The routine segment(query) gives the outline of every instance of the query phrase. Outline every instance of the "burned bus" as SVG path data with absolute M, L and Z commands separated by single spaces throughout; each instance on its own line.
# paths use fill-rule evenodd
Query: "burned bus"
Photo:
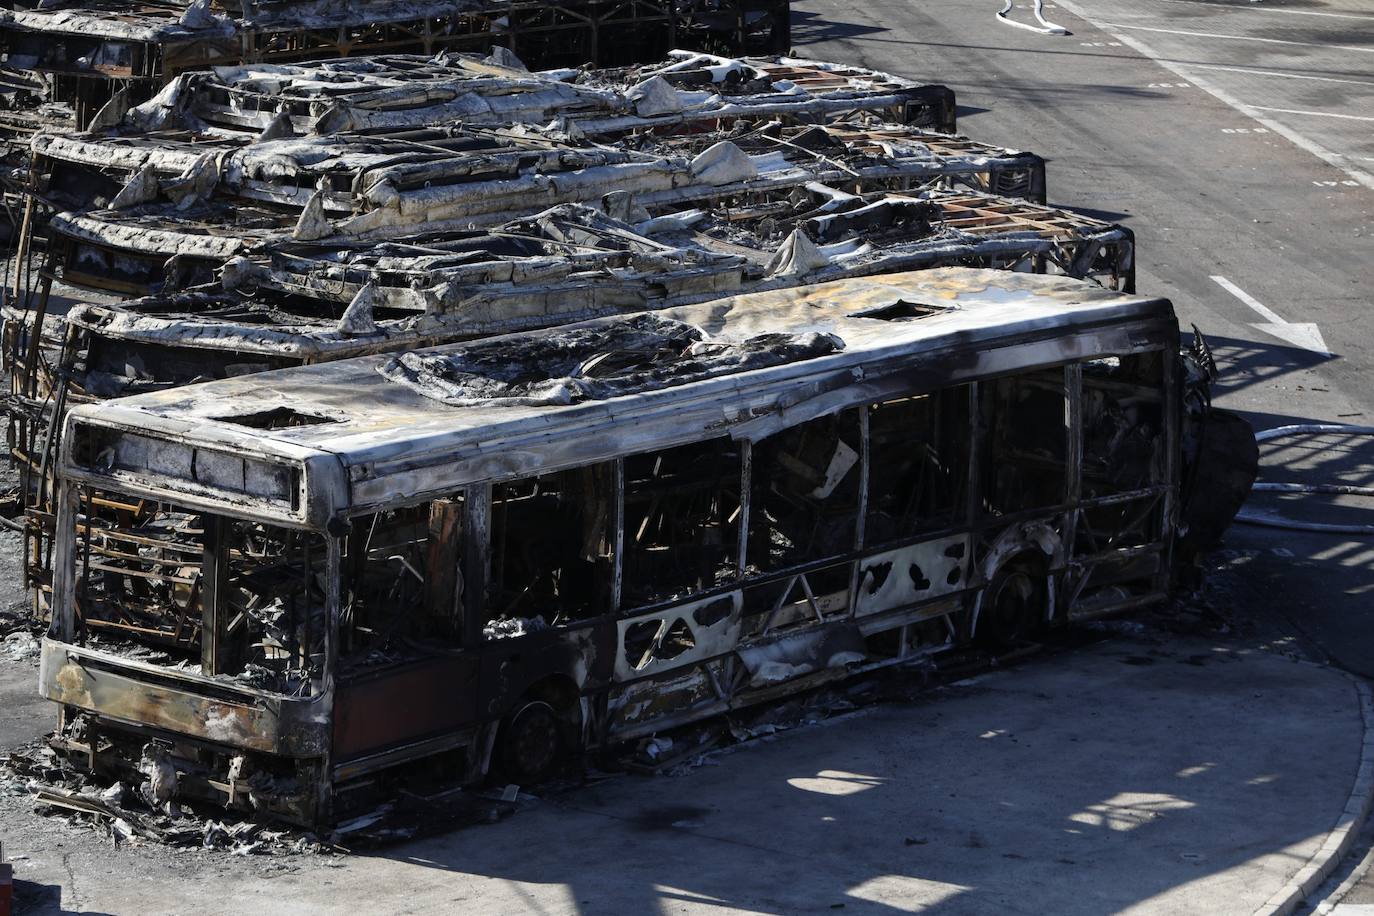
M 498 60 L 537 67 L 625 66 L 659 60 L 672 48 L 696 46 L 731 53 L 776 55 L 790 48 L 787 0 L 509 0 L 413 0 L 404 4 L 380 0 L 313 3 L 296 0 L 179 0 L 134 5 L 117 0 L 12 0 L 0 9 L 0 136 L 26 135 L 40 129 L 85 129 L 112 100 L 117 108 L 143 102 L 180 74 L 245 63 L 261 68 L 345 57 L 423 55 L 494 50 Z
M 761 293 L 428 349 L 299 367 L 79 407 L 67 416 L 60 457 L 52 629 L 42 645 L 41 691 L 61 709 L 54 745 L 77 763 L 111 775 L 127 772 L 152 745 L 176 769 L 179 794 L 304 823 L 330 822 L 375 805 L 379 794 L 426 779 L 538 783 L 580 755 L 877 668 L 919 662 L 972 643 L 1003 647 L 1067 621 L 1158 601 L 1167 595 L 1180 509 L 1182 418 L 1188 402 L 1178 326 L 1168 300 L 1120 293 L 1069 278 L 961 268 L 944 268 Z

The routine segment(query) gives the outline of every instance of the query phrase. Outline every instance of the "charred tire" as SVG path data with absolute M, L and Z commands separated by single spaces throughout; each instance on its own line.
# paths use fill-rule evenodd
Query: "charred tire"
M 520 785 L 533 785 L 547 780 L 560 769 L 566 756 L 565 724 L 553 706 L 544 700 L 530 700 L 519 706 L 515 712 L 502 722 L 498 738 L 498 757 L 503 777 Z
M 996 573 L 984 592 L 975 637 L 979 644 L 992 649 L 1008 649 L 1040 634 L 1045 629 L 1049 596 L 1049 582 L 1039 563 L 1014 561 L 1005 565 Z

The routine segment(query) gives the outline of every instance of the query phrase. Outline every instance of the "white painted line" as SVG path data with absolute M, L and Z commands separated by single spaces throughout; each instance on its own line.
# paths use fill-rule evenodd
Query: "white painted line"
M 1260 106 L 1252 106 L 1255 110 L 1309 116 L 1334 118 L 1359 121 L 1374 122 L 1374 117 L 1350 115 L 1328 112 L 1286 109 Z
M 1265 319 L 1267 323 L 1251 325 L 1294 345 L 1324 355 L 1332 355 L 1320 333 L 1319 329 L 1315 323 L 1290 323 L 1223 276 L 1213 275 L 1209 278 Z
M 1250 12 L 1275 13 L 1361 20 L 1368 21 L 1374 21 L 1374 16 L 1350 12 L 1340 12 L 1297 10 L 1252 5 L 1241 7 L 1229 7 L 1228 10 L 1241 10 Z M 1196 0 L 1154 0 L 1154 2 L 1185 3 L 1196 8 Z
M 1106 30 L 1116 28 L 1193 37 L 1221 39 L 1319 48 L 1333 50 L 1349 50 L 1367 53 L 1374 53 L 1374 47 L 1337 45 L 1328 44 L 1217 33 L 1199 32 L 1115 23 L 1105 23 L 1098 26 Z
M 1282 78 L 1336 83 L 1341 84 L 1360 85 L 1374 87 L 1374 81 L 1356 80 L 1272 71 L 1248 68 L 1194 63 L 1188 62 L 1187 67 L 1192 68 L 1243 74 L 1267 76 Z
M 1209 278 L 1271 323 L 1279 324 L 1285 323 L 1284 319 L 1223 276 L 1214 275 Z
M 1298 147 L 1340 170 L 1370 189 L 1374 189 L 1374 174 L 1352 166 L 1348 160 L 1326 149 L 1297 131 L 1262 113 L 1235 98 L 1228 92 L 1214 85 L 1200 75 L 1181 65 L 1164 58 L 1143 41 L 1098 24 L 1097 27 L 1173 73 L 1192 82 L 1194 86 L 1207 92 L 1225 104 L 1283 136 Z M 1078 5 L 1076 0 L 1057 0 L 1058 4 L 1089 24 L 1096 24 Z

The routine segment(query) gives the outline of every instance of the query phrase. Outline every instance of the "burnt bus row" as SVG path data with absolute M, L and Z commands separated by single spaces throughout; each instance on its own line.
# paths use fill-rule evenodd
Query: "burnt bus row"
M 121 0 L 15 0 L 0 12 L 0 136 L 25 136 L 39 130 L 85 130 L 111 101 L 128 106 L 145 101 L 181 74 L 243 64 L 284 65 L 349 56 L 486 52 L 493 47 L 536 68 L 633 65 L 662 58 L 672 48 L 692 48 L 731 55 L 787 53 L 791 46 L 788 0 L 412 0 L 406 3 L 366 0 L 341 3 L 312 0 L 183 0 L 132 7 Z
M 1131 231 L 1046 204 L 1044 160 L 952 134 L 953 94 L 888 74 L 820 61 L 675 51 L 657 65 L 531 72 L 507 55 L 388 56 L 234 66 L 180 76 L 143 104 L 111 103 L 84 133 L 38 132 L 3 337 L 11 456 L 20 469 L 28 587 L 51 632 L 44 644 L 43 691 L 61 710 L 54 746 L 105 773 L 132 773 L 149 754 L 176 769 L 182 794 L 309 824 L 337 821 L 420 779 L 540 781 L 586 750 L 606 747 L 882 665 L 906 664 L 976 642 L 1003 647 L 1047 627 L 1164 599 L 1176 559 L 1224 527 L 1248 469 L 1213 458 L 1234 449 L 1206 394 L 1214 369 L 1203 348 L 1184 353 L 1169 302 L 1136 295 Z M 1197 487 L 1210 492 L 1207 517 L 1190 507 Z

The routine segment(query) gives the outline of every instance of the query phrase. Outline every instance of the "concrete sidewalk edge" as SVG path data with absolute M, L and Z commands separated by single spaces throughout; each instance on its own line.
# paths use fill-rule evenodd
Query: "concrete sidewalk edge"
M 1349 799 L 1326 840 L 1305 866 L 1292 876 L 1286 884 L 1254 912 L 1253 916 L 1287 916 L 1306 900 L 1326 879 L 1349 851 L 1374 802 L 1374 695 L 1366 681 L 1346 672 L 1342 672 L 1349 678 L 1359 697 L 1364 730 L 1359 767 Z

